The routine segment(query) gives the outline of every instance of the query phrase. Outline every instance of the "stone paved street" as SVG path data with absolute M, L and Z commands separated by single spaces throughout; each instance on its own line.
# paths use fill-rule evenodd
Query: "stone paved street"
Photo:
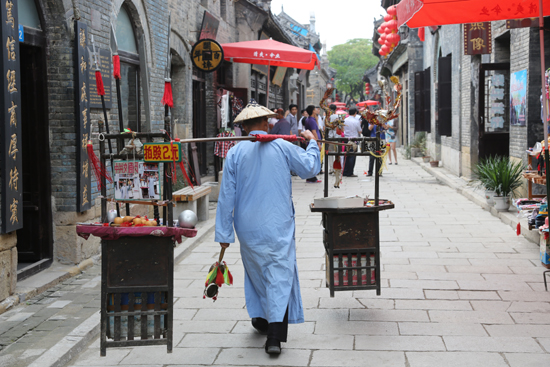
M 231 246 L 224 257 L 235 277 L 234 287 L 222 287 L 218 302 L 201 299 L 207 269 L 218 257 L 219 247 L 212 234 L 177 265 L 175 277 L 175 349 L 168 355 L 165 347 L 141 347 L 107 350 L 107 357 L 99 358 L 99 340 L 69 364 L 73 366 L 193 366 L 197 365 L 288 366 L 450 366 L 517 367 L 550 365 L 550 292 L 545 292 L 537 245 L 517 236 L 510 227 L 448 187 L 439 183 L 414 162 L 401 160 L 399 166 L 391 165 L 381 179 L 380 197 L 393 200 L 397 208 L 381 213 L 382 295 L 377 297 L 374 291 L 339 292 L 332 299 L 324 285 L 325 270 L 320 214 L 310 213 L 308 207 L 314 197 L 322 197 L 322 184 L 309 184 L 294 178 L 294 198 L 296 209 L 298 263 L 306 323 L 289 327 L 289 340 L 279 358 L 271 358 L 262 350 L 265 339 L 252 329 L 245 307 L 242 266 L 237 243 Z M 362 174 L 368 163 L 367 158 L 359 158 L 356 169 L 357 178 L 345 178 L 342 188 L 331 195 L 373 194 L 373 181 Z
M 68 279 L 45 292 L 29 300 L 10 311 L 0 315 L 0 367 L 21 367 L 29 366 L 35 359 L 57 344 L 60 340 L 70 334 L 76 328 L 97 312 L 100 304 L 100 266 L 93 266 L 80 275 Z

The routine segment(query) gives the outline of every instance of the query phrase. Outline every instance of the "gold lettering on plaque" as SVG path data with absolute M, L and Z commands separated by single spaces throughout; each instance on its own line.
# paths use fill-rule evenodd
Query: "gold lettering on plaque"
M 82 200 L 82 205 L 84 205 L 88 203 L 87 194 L 87 185 L 85 185 L 83 189 Z
M 481 50 L 481 49 L 486 47 L 485 43 L 484 45 L 484 40 L 481 38 L 476 38 L 471 40 L 470 40 L 473 44 L 473 50 L 478 51 L 476 50 Z
M 82 148 L 85 149 L 86 149 L 88 140 L 88 134 L 86 133 L 87 134 L 83 134 L 82 144 Z
M 10 174 L 9 185 L 10 188 L 16 191 L 18 190 L 18 178 L 19 174 L 16 166 L 14 168 L 10 170 Z
M 82 111 L 83 119 L 83 126 L 85 130 L 87 127 L 87 108 Z
M 86 85 L 83 81 L 83 85 L 81 89 L 81 102 L 87 102 Z
M 14 23 L 15 21 L 12 13 L 13 3 L 11 0 L 7 0 L 6 3 L 7 17 L 6 15 L 7 21 L 6 19 L 6 24 L 11 24 L 12 29 L 14 29 Z
M 17 146 L 17 136 L 18 135 L 15 134 L 11 135 L 11 138 L 8 150 L 8 154 L 10 157 L 13 156 L 13 159 L 16 160 L 16 155 L 18 151 Z
M 87 159 L 83 164 L 82 173 L 86 179 L 87 177 L 88 179 L 89 169 L 89 164 Z
M 12 224 L 12 225 L 17 222 L 18 224 L 18 199 L 17 201 L 14 197 L 11 205 L 10 206 L 11 215 L 10 220 Z
M 6 75 L 8 83 L 8 92 L 10 93 L 17 92 L 16 81 L 16 71 L 14 70 L 8 70 Z
M 15 44 L 15 40 L 13 37 L 9 36 L 7 37 L 6 48 L 8 52 L 8 61 L 16 61 Z
M 10 126 L 18 127 L 17 126 L 17 117 L 15 109 L 17 108 L 17 104 L 16 106 L 12 100 L 11 102 L 12 106 L 9 108 L 8 109 L 9 115 L 10 113 Z

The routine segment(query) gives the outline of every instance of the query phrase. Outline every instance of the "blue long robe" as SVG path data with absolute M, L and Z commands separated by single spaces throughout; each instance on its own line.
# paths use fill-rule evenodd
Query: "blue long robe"
M 215 242 L 231 243 L 235 241 L 234 227 L 240 243 L 241 255 L 245 271 L 245 294 L 247 310 L 251 318 L 261 317 L 271 322 L 282 322 L 288 305 L 289 323 L 304 323 L 303 310 L 297 268 L 295 238 L 295 215 L 292 197 L 291 170 L 303 178 L 314 177 L 320 170 L 320 153 L 317 143 L 312 140 L 305 151 L 299 147 L 281 139 L 266 143 L 244 141 L 229 150 L 224 168 L 217 209 Z M 267 134 L 262 131 L 252 131 L 251 134 Z

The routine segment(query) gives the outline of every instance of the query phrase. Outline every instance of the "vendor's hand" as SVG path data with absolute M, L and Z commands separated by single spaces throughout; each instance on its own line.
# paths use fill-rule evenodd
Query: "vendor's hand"
M 227 248 L 231 245 L 228 243 L 220 243 L 220 246 L 223 248 Z
M 305 130 L 300 133 L 302 137 L 303 137 L 308 141 L 312 140 L 316 140 L 314 135 L 313 134 L 310 130 Z

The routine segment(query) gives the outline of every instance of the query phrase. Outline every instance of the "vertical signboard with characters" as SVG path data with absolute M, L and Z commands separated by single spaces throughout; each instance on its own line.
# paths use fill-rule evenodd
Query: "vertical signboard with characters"
M 22 149 L 21 116 L 19 36 L 17 0 L 5 0 L 0 4 L 1 23 L 2 53 L 1 64 L 3 81 L 0 107 L 4 116 L 0 123 L 2 153 L 0 157 L 1 161 L 2 190 L 1 201 L 2 205 L 1 212 L 2 223 L 1 232 L 8 233 L 23 227 L 23 216 Z
M 87 48 L 88 44 L 88 32 L 87 25 L 83 22 L 79 21 L 75 21 L 75 58 L 74 62 L 75 78 L 75 116 L 77 139 L 77 211 L 82 212 L 91 208 L 91 169 L 87 151 L 87 143 L 91 138 L 90 102 L 89 89 L 89 70 L 90 68 Z

